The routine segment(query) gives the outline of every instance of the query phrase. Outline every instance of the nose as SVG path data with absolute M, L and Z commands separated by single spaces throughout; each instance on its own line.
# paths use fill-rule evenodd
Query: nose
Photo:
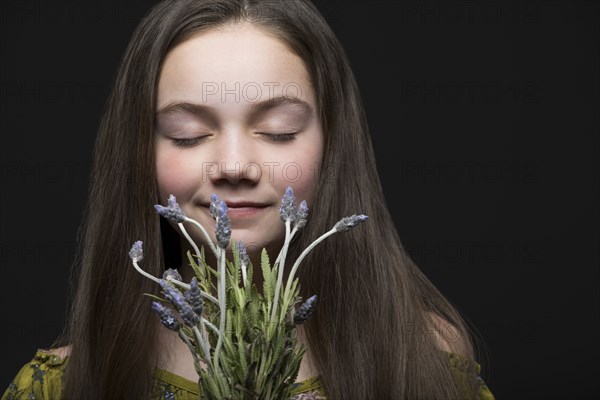
M 222 131 L 216 142 L 214 157 L 215 161 L 213 167 L 214 173 L 210 175 L 213 182 L 226 181 L 235 184 L 241 181 L 246 181 L 257 182 L 260 178 L 261 174 L 254 142 L 255 139 L 251 138 L 249 133 L 239 129 L 233 129 L 226 132 Z

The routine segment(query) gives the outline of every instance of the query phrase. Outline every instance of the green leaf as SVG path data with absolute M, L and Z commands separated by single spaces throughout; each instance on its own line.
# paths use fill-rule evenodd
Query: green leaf
M 229 360 L 225 356 L 222 360 L 223 362 L 223 370 L 225 373 L 225 375 L 222 380 L 222 388 L 223 398 L 228 399 L 232 398 L 231 393 L 231 389 L 229 383 L 229 379 L 224 378 L 233 376 L 232 371 L 232 366 Z
M 271 355 L 269 368 L 267 371 L 268 375 L 272 371 L 273 367 L 281 362 L 279 359 L 281 355 L 284 348 L 285 342 L 286 342 L 285 337 L 278 328 L 275 338 L 275 344 L 272 355 Z
M 235 313 L 234 322 L 234 328 L 235 334 L 239 341 L 243 341 L 244 339 L 244 330 L 245 326 L 244 321 L 244 314 L 242 309 L 240 309 Z
M 256 286 L 253 286 L 251 293 L 251 300 L 248 306 L 248 314 L 251 319 L 251 326 L 259 326 L 259 311 L 260 306 L 259 301 L 258 294 Z
M 285 374 L 290 377 L 290 383 L 294 383 L 297 379 L 299 370 L 301 363 L 301 359 L 304 355 L 305 351 L 304 347 L 302 347 L 301 351 L 288 366 L 289 371 Z
M 171 303 L 168 300 L 158 297 L 152 294 L 147 293 L 143 293 L 143 295 L 153 298 L 161 302 L 166 303 Z
M 202 386 L 207 390 L 210 395 L 209 399 L 210 398 L 217 399 L 221 397 L 221 393 L 219 389 L 218 378 L 219 377 L 213 377 L 207 376 L 206 378 L 202 380 L 203 385 Z
M 246 293 L 246 298 L 250 300 L 251 296 L 250 293 L 252 288 L 253 268 L 251 263 L 246 267 L 247 269 L 247 285 L 245 289 Z
M 242 372 L 242 376 L 245 378 L 248 374 L 248 368 L 246 356 L 246 348 L 243 342 L 242 340 L 238 341 L 238 354 L 240 362 L 240 368 Z
M 230 286 L 232 293 L 232 295 L 235 300 L 235 308 L 239 309 L 242 313 L 245 307 L 244 291 L 238 286 L 237 281 L 236 283 L 233 277 L 230 280 L 231 284 Z
M 226 319 L 225 338 L 224 342 L 226 351 L 230 354 L 235 353 L 235 352 L 232 345 L 232 322 L 233 318 L 232 311 L 233 310 L 230 309 L 226 310 Z
M 240 283 L 241 281 L 242 283 L 241 269 L 241 265 L 239 255 L 239 251 L 237 248 L 237 243 L 236 241 L 232 239 L 233 258 L 233 262 L 235 277 L 236 278 L 235 283 L 236 283 L 235 287 L 239 287 Z
M 263 293 L 268 305 L 267 310 L 268 308 L 269 312 L 272 306 L 272 301 L 274 293 L 274 282 L 273 273 L 270 267 L 268 253 L 264 247 L 261 254 L 261 265 L 263 276 Z
M 198 279 L 198 281 L 200 281 L 204 280 L 205 275 L 205 271 L 200 269 L 198 265 L 194 260 L 190 251 L 189 252 L 188 250 L 187 255 L 190 265 Z

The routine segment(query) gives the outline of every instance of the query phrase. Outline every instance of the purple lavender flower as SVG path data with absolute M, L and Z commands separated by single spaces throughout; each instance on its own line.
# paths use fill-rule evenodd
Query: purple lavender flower
M 250 263 L 248 254 L 243 242 L 244 241 L 240 241 L 236 243 L 236 247 L 237 247 L 241 263 L 247 265 Z
M 317 295 L 313 295 L 303 303 L 299 309 L 294 316 L 294 324 L 297 325 L 302 324 L 307 321 L 308 321 L 312 314 L 315 308 L 315 304 Z
M 216 229 L 216 234 L 218 245 L 222 248 L 226 248 L 230 241 L 231 233 L 231 223 L 229 218 L 227 214 L 228 208 L 225 202 L 219 198 L 214 192 L 211 197 L 210 212 L 213 218 L 217 220 Z
M 175 195 L 170 194 L 168 200 L 168 205 L 169 206 L 165 207 L 159 204 L 155 205 L 154 206 L 158 214 L 176 223 L 180 223 L 184 222 L 186 217 L 176 201 Z
M 169 329 L 177 332 L 180 328 L 180 324 L 174 315 L 172 310 L 169 308 L 164 306 L 158 302 L 154 301 L 152 303 L 152 308 L 158 315 L 162 324 Z
M 187 303 L 184 303 L 185 305 L 186 306 L 179 310 L 179 312 L 182 318 L 185 325 L 192 328 L 198 325 L 199 319 L 198 315 L 194 312 L 193 308 Z
M 308 215 L 308 209 L 307 204 L 305 200 L 303 200 L 298 207 L 298 208 L 296 212 L 296 224 L 295 226 L 299 229 L 303 228 L 306 224 L 306 222 Z
M 216 210 L 218 217 L 216 227 L 216 235 L 219 247 L 225 249 L 228 245 L 230 241 L 231 235 L 231 223 L 229 218 L 227 214 L 228 209 L 225 202 L 221 201 L 217 206 Z
M 167 277 L 170 276 L 179 281 L 182 281 L 182 278 L 177 269 L 174 269 L 170 268 L 164 271 L 162 278 L 167 281 Z
M 198 317 L 202 315 L 204 303 L 201 297 L 201 292 L 198 285 L 197 278 L 193 277 L 190 284 L 190 289 L 184 293 L 184 298 L 192 308 Z
M 296 218 L 296 212 L 294 204 L 295 203 L 295 199 L 292 188 L 288 186 L 284 195 L 282 199 L 281 205 L 279 210 L 281 219 L 284 223 L 289 219 L 292 226 Z
M 197 325 L 199 320 L 198 317 L 190 305 L 180 291 L 172 286 L 164 280 L 160 278 L 159 283 L 163 290 L 165 298 L 169 300 L 177 309 L 179 313 L 182 318 L 185 325 L 192 327 Z
M 217 210 L 217 205 L 221 202 L 222 202 L 217 195 L 213 193 L 211 196 L 210 211 L 211 216 L 215 219 L 218 217 Z
M 176 288 L 163 279 L 159 279 L 158 283 L 161 287 L 164 293 L 164 297 L 168 300 L 172 302 L 176 307 L 179 307 L 179 303 L 185 301 L 180 291 Z
M 359 223 L 366 221 L 368 218 L 368 216 L 360 214 L 362 215 L 353 215 L 349 217 L 345 217 L 335 224 L 334 228 L 337 232 L 341 232 L 346 231 L 357 225 Z
M 143 242 L 138 240 L 132 246 L 129 252 L 129 255 L 131 259 L 135 262 L 141 261 L 143 258 L 143 252 L 142 248 Z

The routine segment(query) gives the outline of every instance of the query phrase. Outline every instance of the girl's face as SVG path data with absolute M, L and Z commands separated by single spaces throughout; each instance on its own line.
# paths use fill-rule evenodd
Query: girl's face
M 278 214 L 281 200 L 287 186 L 292 187 L 297 204 L 306 199 L 310 210 L 315 195 L 316 179 L 322 156 L 324 140 L 309 76 L 302 60 L 288 49 L 283 43 L 248 24 L 239 24 L 225 29 L 200 32 L 172 49 L 165 58 L 158 85 L 155 139 L 157 178 L 161 204 L 166 205 L 169 194 L 174 194 L 185 215 L 202 223 L 215 243 L 214 222 L 209 212 L 211 194 L 215 193 L 228 204 L 234 241 L 244 240 L 249 253 L 254 254 L 264 248 L 277 249 L 284 243 L 285 227 Z M 187 230 L 197 244 L 206 242 L 198 229 L 191 227 Z M 254 207 L 243 210 L 243 204 L 236 210 L 233 203 L 254 203 Z

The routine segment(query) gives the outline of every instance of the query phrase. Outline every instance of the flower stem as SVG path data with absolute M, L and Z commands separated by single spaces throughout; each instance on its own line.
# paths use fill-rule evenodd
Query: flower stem
M 196 326 L 194 326 L 193 329 L 196 340 L 199 344 L 203 351 L 205 355 L 205 360 L 210 361 L 210 351 L 207 343 L 203 338 L 200 332 Z M 208 363 L 210 366 L 210 362 Z
M 246 264 L 242 263 L 241 266 L 242 276 L 244 289 L 245 288 L 247 287 L 247 275 Z
M 270 331 L 276 316 L 279 299 L 279 294 L 281 287 L 283 275 L 283 271 L 289 243 L 291 239 L 290 228 L 290 220 L 288 219 L 285 223 L 286 232 L 286 236 L 284 244 L 281 253 L 281 262 L 278 267 L 278 276 L 274 296 L 273 302 L 273 306 L 270 318 L 269 331 Z
M 289 274 L 284 294 L 284 307 L 287 311 L 288 302 L 288 298 L 294 278 L 296 272 L 300 264 L 307 254 L 318 244 L 322 241 L 329 236 L 338 232 L 334 227 L 332 229 L 319 237 L 304 250 L 295 262 Z M 285 313 L 283 313 L 280 319 L 280 323 L 283 319 Z
M 171 277 L 173 276 L 167 276 L 166 280 L 170 281 L 179 286 L 187 290 L 191 289 L 190 288 L 190 285 L 173 278 Z M 217 299 L 213 296 L 201 290 L 200 291 L 201 296 L 211 301 L 215 304 L 218 305 L 219 303 Z
M 213 324 L 207 320 L 203 318 L 202 320 L 204 324 L 213 330 L 217 337 L 220 335 L 219 329 Z
M 282 247 L 275 262 L 274 264 L 273 262 L 273 267 L 271 268 L 278 268 L 282 255 L 283 251 L 283 247 Z M 290 243 L 298 229 L 297 227 L 294 227 L 294 229 L 292 229 L 290 236 Z
M 201 257 L 199 248 L 189 235 L 183 224 L 184 223 L 178 223 L 178 226 L 182 232 L 188 242 L 190 243 L 194 250 L 197 258 L 198 262 L 203 269 L 205 267 L 201 261 Z
M 206 238 L 209 246 L 217 258 L 219 256 L 217 247 L 215 246 L 210 237 L 210 236 L 206 230 L 200 223 L 195 220 L 188 217 L 186 217 L 184 221 L 189 222 L 195 225 L 202 231 Z
M 188 346 L 192 354 L 195 363 L 198 363 L 199 361 L 198 354 L 197 356 L 196 350 L 189 340 L 187 336 L 183 333 L 181 329 L 178 332 L 179 336 Z
M 226 317 L 226 299 L 225 284 L 226 280 L 225 271 L 225 249 L 220 249 L 219 259 L 220 269 L 219 267 L 218 296 L 220 307 L 220 319 L 219 334 L 218 341 L 216 346 L 214 358 L 215 368 L 218 372 L 219 368 L 219 358 L 223 340 L 225 327 Z
M 137 271 L 144 276 L 154 281 L 154 282 L 159 283 L 159 279 L 155 277 L 143 270 L 139 267 L 136 261 L 133 261 L 133 264 Z

